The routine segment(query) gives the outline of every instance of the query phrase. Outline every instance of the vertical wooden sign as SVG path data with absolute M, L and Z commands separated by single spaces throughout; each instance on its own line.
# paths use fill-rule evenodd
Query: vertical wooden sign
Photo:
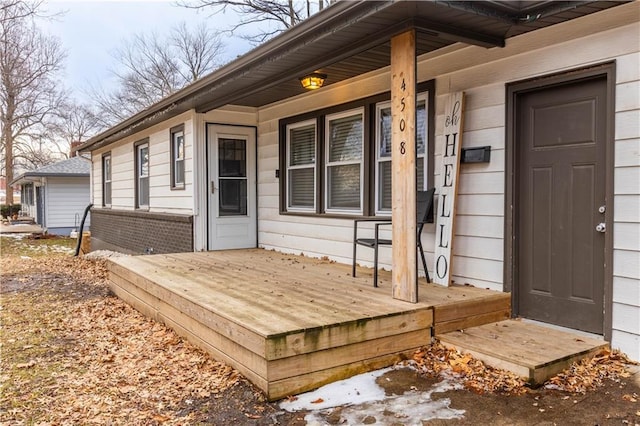
M 451 275 L 452 253 L 459 169 L 462 140 L 464 92 L 457 92 L 449 95 L 445 104 L 444 145 L 442 172 L 442 184 L 440 188 L 437 216 L 434 277 L 434 283 L 449 286 L 451 281 Z
M 418 299 L 417 288 L 416 243 L 416 135 L 415 131 L 416 113 L 416 58 L 415 31 L 411 30 L 391 38 L 391 84 L 392 144 L 392 233 L 393 237 L 392 252 L 392 292 L 393 298 L 415 303 Z

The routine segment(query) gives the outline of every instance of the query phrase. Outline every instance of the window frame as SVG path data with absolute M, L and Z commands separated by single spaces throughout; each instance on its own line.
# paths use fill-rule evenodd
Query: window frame
M 365 155 L 364 150 L 365 107 L 361 107 L 325 115 L 325 118 L 324 153 L 324 198 L 325 212 L 349 215 L 362 215 L 364 202 L 364 169 Z M 329 133 L 331 127 L 330 125 L 331 121 L 357 116 L 360 115 L 362 126 L 361 151 L 359 160 L 330 161 L 331 142 Z M 359 205 L 358 209 L 336 208 L 330 207 L 329 202 L 330 197 L 329 184 L 330 175 L 329 170 L 332 167 L 355 165 L 359 165 L 359 174 L 360 190 L 358 203 Z
M 135 202 L 135 208 L 141 210 L 149 210 L 150 204 L 150 172 L 151 160 L 149 138 L 139 141 L 134 144 L 134 162 Z M 142 177 L 141 175 L 140 151 L 145 148 L 146 147 L 148 156 L 147 175 Z M 140 199 L 141 181 L 142 178 L 146 178 L 147 194 L 147 204 L 142 204 Z
M 111 152 L 107 152 L 102 154 L 101 166 L 102 168 L 102 206 L 109 209 L 112 205 L 112 186 L 113 164 Z M 105 171 L 105 165 L 108 160 L 109 165 L 108 169 L 109 171 L 108 176 L 108 180 Z M 109 186 L 108 191 L 107 190 L 107 185 Z
M 170 186 L 171 190 L 184 190 L 186 186 L 186 147 L 185 126 L 183 124 L 170 128 Z M 179 135 L 182 136 L 182 142 L 183 148 L 182 150 L 183 158 L 179 159 L 177 156 L 178 152 L 177 153 L 176 139 Z M 176 164 L 180 161 L 182 161 L 182 172 L 181 181 L 178 181 L 177 176 L 179 169 Z
M 359 217 L 351 211 L 346 213 L 335 210 L 325 210 L 326 193 L 325 162 L 326 149 L 325 130 L 326 116 L 360 108 L 364 109 L 363 130 L 363 150 L 361 192 L 362 199 L 360 216 L 365 217 L 377 216 L 385 219 L 390 217 L 390 212 L 376 212 L 377 173 L 376 168 L 376 104 L 391 100 L 390 90 L 382 93 L 332 106 L 309 111 L 295 116 L 285 117 L 279 120 L 279 169 L 275 171 L 279 182 L 279 213 L 283 215 L 306 216 L 317 216 L 331 218 Z M 316 206 L 315 211 L 308 210 L 302 211 L 288 207 L 288 176 L 287 172 L 288 158 L 287 127 L 305 121 L 314 121 L 316 125 L 316 164 L 315 187 Z M 428 188 L 435 187 L 434 164 L 435 130 L 435 80 L 427 80 L 416 85 L 416 99 L 420 93 L 425 95 L 426 119 L 425 175 L 424 186 Z
M 316 189 L 318 184 L 318 175 L 317 171 L 318 167 L 318 127 L 317 120 L 312 119 L 293 123 L 286 125 L 286 163 L 285 171 L 286 178 L 285 182 L 286 194 L 287 211 L 294 212 L 316 212 L 318 203 L 318 194 Z M 313 170 L 313 186 L 314 190 L 312 207 L 292 206 L 289 194 L 291 187 L 289 179 L 290 175 L 289 170 L 301 170 L 310 168 Z M 313 126 L 314 132 L 314 159 L 313 163 L 308 164 L 291 166 L 291 151 L 290 147 L 291 143 L 291 131 L 299 128 Z
M 381 200 L 380 163 L 385 162 L 392 162 L 391 156 L 387 157 L 381 157 L 380 152 L 381 133 L 379 131 L 380 115 L 381 111 L 391 107 L 391 100 L 375 103 L 375 118 L 374 123 L 375 129 L 374 134 L 375 144 L 374 148 L 375 154 L 374 169 L 374 179 L 373 183 L 374 189 L 374 208 L 376 216 L 383 215 L 390 215 L 392 211 L 391 208 L 387 209 L 381 208 L 380 204 Z M 417 187 L 418 191 L 425 191 L 430 189 L 428 176 L 431 169 L 428 164 L 429 138 L 430 127 L 429 126 L 429 91 L 423 91 L 416 94 L 416 108 L 421 102 L 425 102 L 425 133 L 424 137 L 425 143 L 425 148 L 423 153 L 417 153 L 416 160 L 416 164 L 421 161 L 423 164 L 423 188 Z M 417 124 L 418 120 L 416 115 L 416 143 L 417 141 Z

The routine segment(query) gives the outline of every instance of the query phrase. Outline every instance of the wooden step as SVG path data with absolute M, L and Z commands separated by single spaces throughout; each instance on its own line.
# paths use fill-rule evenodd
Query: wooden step
M 445 346 L 452 347 L 464 353 L 468 353 L 490 366 L 510 371 L 526 379 L 533 385 L 539 385 L 568 367 L 574 362 L 591 356 L 610 346 L 608 342 L 519 320 L 512 319 L 456 331 L 435 335 Z

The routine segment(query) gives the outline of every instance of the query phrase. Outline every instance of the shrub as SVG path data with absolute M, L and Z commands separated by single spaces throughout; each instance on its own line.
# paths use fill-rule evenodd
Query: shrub
M 4 204 L 0 205 L 0 215 L 3 217 L 9 217 L 20 212 L 21 208 L 21 204 L 17 204 L 9 205 Z

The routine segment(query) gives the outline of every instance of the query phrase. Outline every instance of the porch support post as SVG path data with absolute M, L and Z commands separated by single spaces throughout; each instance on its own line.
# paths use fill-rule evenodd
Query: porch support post
M 415 303 L 418 299 L 417 286 L 416 243 L 416 135 L 415 131 L 416 111 L 416 44 L 415 30 L 412 29 L 391 38 L 391 102 L 392 124 L 392 232 L 393 239 L 392 250 L 392 288 L 393 298 Z

